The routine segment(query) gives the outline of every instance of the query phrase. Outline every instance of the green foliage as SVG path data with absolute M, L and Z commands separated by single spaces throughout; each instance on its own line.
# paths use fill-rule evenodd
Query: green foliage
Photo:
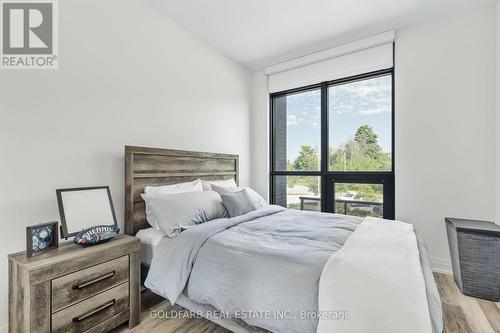
M 300 149 L 299 154 L 293 163 L 293 170 L 318 171 L 318 160 L 319 159 L 318 154 L 315 149 L 310 146 L 304 145 Z
M 319 178 L 316 176 L 312 176 L 308 177 L 300 177 L 302 178 L 301 183 L 301 185 L 304 185 L 308 187 L 309 191 L 313 192 L 316 195 L 318 195 L 319 191 Z
M 381 148 L 378 144 L 378 136 L 373 132 L 373 128 L 367 125 L 363 125 L 358 128 L 354 137 L 354 142 L 358 145 L 359 149 L 364 155 L 376 160 L 382 152 Z
M 349 192 L 356 192 L 357 194 L 355 200 L 369 201 L 374 202 L 381 202 L 383 198 L 383 184 L 369 184 L 347 183 L 337 183 L 335 186 L 335 191 L 341 195 L 343 195 Z
M 363 125 L 356 131 L 355 136 L 344 143 L 340 144 L 337 149 L 330 149 L 329 154 L 329 160 L 330 170 L 339 171 L 386 171 L 391 169 L 391 158 L 390 153 L 384 153 L 378 142 L 378 137 L 373 131 L 372 127 L 367 125 Z
M 315 171 L 319 170 L 319 155 L 313 147 L 305 145 L 303 145 L 296 159 L 292 163 L 288 162 L 287 170 L 304 171 Z M 319 192 L 318 177 L 292 176 L 288 176 L 288 185 L 291 187 L 298 185 L 306 186 L 310 192 L 313 192 L 316 196 Z
M 337 171 L 385 171 L 391 169 L 391 157 L 390 153 L 384 153 L 378 142 L 378 136 L 369 125 L 362 125 L 357 130 L 353 138 L 342 144 L 336 149 L 330 149 L 329 154 L 329 158 L 330 170 Z M 314 171 L 319 170 L 319 153 L 312 147 L 304 144 L 295 160 L 287 162 L 287 170 L 304 171 Z M 345 193 L 352 191 L 357 192 L 357 197 L 365 201 L 382 201 L 382 185 L 378 184 L 337 184 L 336 193 Z M 292 187 L 296 185 L 307 186 L 308 190 L 316 195 L 319 193 L 319 181 L 317 176 L 288 176 L 288 186 Z

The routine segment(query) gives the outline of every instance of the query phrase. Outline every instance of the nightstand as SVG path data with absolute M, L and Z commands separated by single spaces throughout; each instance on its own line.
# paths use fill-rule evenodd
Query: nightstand
M 9 332 L 105 332 L 128 320 L 130 329 L 139 323 L 140 307 L 140 242 L 137 238 L 126 235 L 121 235 L 106 243 L 88 247 L 83 247 L 70 243 L 64 244 L 58 248 L 33 257 L 27 257 L 25 252 L 9 255 Z

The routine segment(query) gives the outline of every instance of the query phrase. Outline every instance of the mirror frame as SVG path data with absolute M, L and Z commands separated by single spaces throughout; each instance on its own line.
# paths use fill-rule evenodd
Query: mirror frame
M 110 206 L 115 226 L 118 226 L 114 207 L 109 186 L 94 186 L 92 187 L 84 187 L 74 188 L 60 189 L 56 189 L 57 200 L 61 222 L 60 228 L 61 230 L 61 237 L 66 239 L 70 237 L 75 236 L 79 231 L 71 233 L 68 233 L 68 229 L 67 227 L 63 203 L 62 198 L 62 192 L 81 191 L 101 189 L 106 189 L 108 196 Z

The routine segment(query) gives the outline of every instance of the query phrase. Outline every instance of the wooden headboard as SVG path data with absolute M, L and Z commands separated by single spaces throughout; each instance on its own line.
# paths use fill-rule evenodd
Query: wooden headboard
M 146 186 L 163 185 L 191 181 L 198 179 L 215 180 L 234 178 L 238 185 L 239 156 L 237 155 L 188 151 L 130 146 L 125 146 L 125 234 L 135 235 L 140 230 L 149 227 L 145 214 L 145 205 L 140 195 Z

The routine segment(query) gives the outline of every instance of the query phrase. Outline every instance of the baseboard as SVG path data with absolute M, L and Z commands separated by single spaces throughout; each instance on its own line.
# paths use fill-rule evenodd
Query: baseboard
M 435 272 L 439 273 L 448 274 L 452 274 L 452 270 L 451 261 L 446 259 L 440 258 L 430 257 L 432 269 Z

